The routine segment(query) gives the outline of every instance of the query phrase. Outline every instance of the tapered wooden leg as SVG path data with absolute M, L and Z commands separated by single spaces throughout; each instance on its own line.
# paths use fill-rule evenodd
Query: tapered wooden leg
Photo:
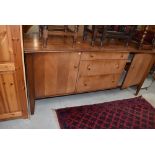
M 125 43 L 125 47 L 128 47 L 129 43 L 131 40 L 130 36 L 129 38 L 127 38 Z
M 43 29 L 41 25 L 39 27 L 39 38 L 41 38 L 42 37 Z
M 48 32 L 48 27 L 47 26 L 43 26 L 43 47 L 46 48 L 47 46 Z
M 154 81 L 155 79 L 155 72 L 153 75 Z
M 87 38 L 87 33 L 88 35 L 87 28 L 88 30 L 88 25 L 84 25 L 83 38 L 84 42 Z
M 137 89 L 135 95 L 137 96 L 138 95 L 141 88 L 141 85 L 140 85 L 136 87 L 138 88 Z
M 105 38 L 104 33 L 103 31 L 101 38 L 101 47 L 103 46 L 104 36 Z
M 96 39 L 97 31 L 97 30 L 96 26 L 93 26 L 92 31 L 92 40 L 91 44 L 93 47 Z
M 34 114 L 35 106 L 35 94 L 34 81 L 34 77 L 33 62 L 33 54 L 26 54 L 26 68 L 27 84 L 28 92 L 30 107 L 31 114 Z

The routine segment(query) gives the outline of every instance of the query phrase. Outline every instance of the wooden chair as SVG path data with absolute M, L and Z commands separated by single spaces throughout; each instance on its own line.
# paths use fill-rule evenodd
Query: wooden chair
M 43 26 L 39 26 L 39 34 L 41 38 L 42 36 L 43 42 L 43 47 L 45 48 L 47 47 L 47 43 L 48 37 L 49 35 L 54 36 L 72 37 L 73 39 L 73 45 L 75 44 L 77 40 L 78 26 L 76 25 L 74 26 L 74 30 L 70 29 L 68 25 L 51 25 L 49 26 L 45 25 L 41 25 Z
M 125 41 L 125 45 L 128 46 L 129 41 L 130 42 L 134 32 L 137 26 L 123 25 L 114 25 L 116 26 L 112 25 L 93 25 L 91 31 L 88 27 L 90 26 L 86 25 L 84 26 L 83 39 L 86 40 L 88 33 L 91 33 L 92 35 L 92 39 L 91 43 L 93 47 L 94 45 L 95 40 L 96 42 L 96 38 L 99 38 L 100 40 L 100 45 L 103 46 L 103 42 L 106 38 L 117 39 L 121 39 Z
M 22 25 L 22 28 L 23 34 L 27 33 L 29 30 L 33 25 Z
M 99 26 L 95 25 L 91 25 L 93 26 L 88 25 L 84 25 L 83 38 L 84 41 L 87 40 L 88 35 L 91 35 L 91 45 L 94 46 L 94 42 L 95 42 L 97 37 L 98 37 L 99 34 L 100 36 L 99 38 L 101 39 L 101 35 L 100 32 L 102 32 L 104 27 L 105 26 L 99 25 L 101 26 L 97 25 Z M 102 45 L 102 42 L 101 43 Z
M 155 61 L 154 64 L 152 68 L 153 68 L 153 77 L 155 81 Z
M 153 49 L 155 46 L 155 28 L 154 28 L 155 26 L 151 26 L 147 25 L 148 26 L 144 26 L 142 30 L 137 30 L 137 32 L 135 34 L 134 39 L 137 43 L 139 49 Z

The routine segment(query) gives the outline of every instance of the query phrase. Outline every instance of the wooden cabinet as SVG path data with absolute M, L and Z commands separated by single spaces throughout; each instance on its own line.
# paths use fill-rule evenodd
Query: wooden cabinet
M 108 89 L 112 88 L 116 88 L 118 85 L 119 80 L 124 68 L 127 61 L 128 55 L 128 53 L 124 53 L 118 52 L 118 53 L 94 52 L 87 52 L 82 54 L 81 59 L 79 70 L 79 74 L 77 82 L 77 92 L 91 91 Z
M 142 81 L 142 84 L 144 80 L 148 74 L 153 64 L 154 55 L 152 54 L 135 54 L 134 58 L 133 58 L 132 62 L 128 71 L 125 79 L 123 83 L 122 88 L 127 88 L 127 87 L 140 84 Z
M 139 92 L 144 82 L 144 81 L 146 78 L 153 64 L 155 59 L 155 55 L 153 54 L 147 54 L 141 53 L 143 54 L 135 54 L 134 58 L 133 59 L 131 64 L 124 81 L 122 85 L 122 88 L 125 88 L 136 85 L 137 87 L 136 95 L 138 95 Z
M 59 53 L 46 53 L 34 54 L 33 57 L 33 67 L 34 71 L 35 71 L 33 76 L 34 80 L 35 92 L 35 98 L 41 98 L 47 96 L 62 95 L 64 94 L 75 93 L 75 89 L 78 71 L 78 69 L 80 58 L 80 53 L 76 52 L 67 52 L 63 53 L 57 52 Z M 27 68 L 27 72 L 31 71 L 29 70 L 31 69 Z M 29 59 L 28 56 L 27 59 Z
M 7 26 L 3 25 L 5 26 L 0 26 L 0 119 L 6 119 L 18 117 L 27 117 L 27 102 L 26 98 L 25 85 L 23 67 L 23 58 L 21 40 L 21 35 L 20 30 L 21 30 L 20 26 Z
M 59 96 L 69 94 L 73 94 L 101 90 L 110 89 L 120 87 L 122 80 L 124 80 L 122 88 L 126 88 L 133 85 L 138 85 L 137 93 L 140 90 L 141 86 L 147 75 L 151 67 L 152 62 L 154 55 L 154 51 L 141 51 L 129 46 L 128 48 L 119 46 L 121 45 L 111 46 L 109 45 L 102 48 L 90 47 L 84 42 L 80 42 L 79 44 L 72 48 L 67 44 L 56 44 L 53 40 L 49 41 L 50 45 L 45 48 L 41 47 L 40 41 L 36 38 L 30 43 L 29 38 L 27 38 L 25 48 L 25 52 L 27 71 L 27 78 L 29 89 L 30 104 L 31 110 L 31 114 L 34 114 L 35 99 L 48 97 L 55 96 Z M 130 63 L 128 60 L 129 53 L 134 53 L 134 58 L 130 67 Z M 124 77 L 124 70 L 130 68 L 125 78 Z

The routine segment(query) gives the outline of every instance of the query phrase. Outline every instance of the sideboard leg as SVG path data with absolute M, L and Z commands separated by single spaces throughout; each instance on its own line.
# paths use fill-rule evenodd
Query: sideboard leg
M 27 84 L 28 91 L 30 106 L 30 110 L 32 115 L 34 114 L 35 106 L 35 94 L 34 81 L 34 77 L 33 62 L 33 54 L 26 54 L 26 68 Z

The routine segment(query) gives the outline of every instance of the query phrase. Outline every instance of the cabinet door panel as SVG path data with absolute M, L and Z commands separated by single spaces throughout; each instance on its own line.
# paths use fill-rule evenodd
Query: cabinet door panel
M 34 63 L 34 69 L 35 93 L 36 98 L 41 97 L 50 96 L 59 94 L 63 94 L 72 93 L 75 91 L 75 87 L 77 78 L 78 68 L 80 56 L 78 53 L 43 53 L 45 54 L 40 54 L 34 55 L 33 59 Z
M 26 98 L 25 85 L 23 67 L 23 53 L 21 41 L 22 37 L 21 36 L 21 26 L 18 26 L 0 25 L 0 120 L 3 119 L 7 119 L 21 117 L 21 116 L 26 118 L 27 116 L 27 102 Z
M 140 83 L 144 77 L 147 71 L 148 72 L 149 72 L 151 65 L 150 67 L 150 63 L 151 63 L 153 59 L 153 55 L 151 54 L 135 54 L 135 55 L 132 62 L 126 77 L 123 83 L 122 88 L 126 88 L 130 86 L 136 85 Z
M 19 101 L 17 95 L 17 89 L 15 81 L 15 75 L 14 73 L 10 73 L 6 72 L 8 73 L 0 73 L 0 114 L 10 113 L 15 112 L 21 111 L 21 107 L 19 103 Z
M 9 30 L 8 26 L 0 26 L 0 62 L 6 62 L 13 61 L 13 56 L 12 47 L 10 33 L 10 28 Z

